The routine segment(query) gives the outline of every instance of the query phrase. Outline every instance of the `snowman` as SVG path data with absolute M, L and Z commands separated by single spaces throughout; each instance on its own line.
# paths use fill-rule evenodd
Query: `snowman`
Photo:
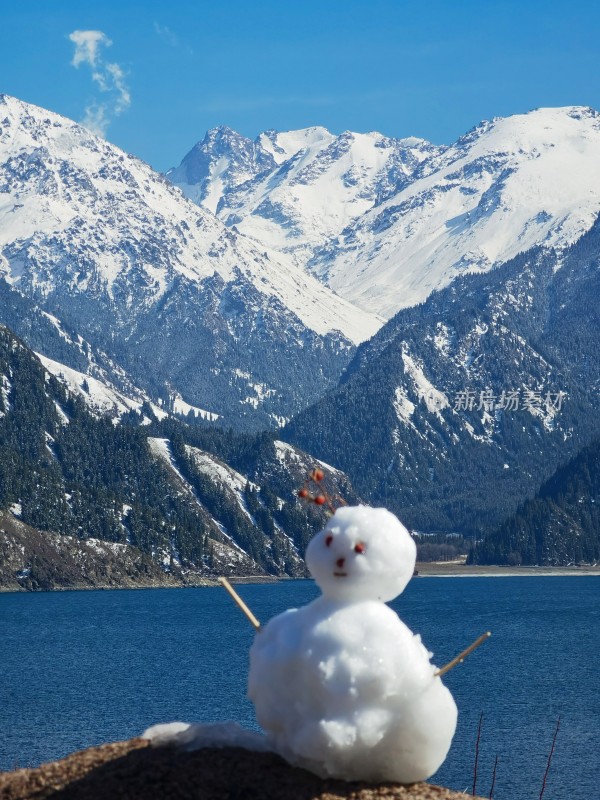
M 311 540 L 306 553 L 306 563 L 322 594 L 308 605 L 281 613 L 258 631 L 250 651 L 248 694 L 255 706 L 257 718 L 272 747 L 291 763 L 323 776 L 354 780 L 416 782 L 429 778 L 440 766 L 447 755 L 456 726 L 457 708 L 449 690 L 443 684 L 423 644 L 386 604 L 402 592 L 413 574 L 417 547 L 406 529 L 393 514 L 382 508 L 344 506 L 337 509 L 324 529 Z

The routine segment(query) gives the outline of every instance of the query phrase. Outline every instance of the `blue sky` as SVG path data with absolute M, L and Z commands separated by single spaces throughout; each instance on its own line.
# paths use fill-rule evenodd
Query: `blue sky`
M 333 132 L 377 130 L 391 136 L 417 135 L 438 143 L 450 143 L 482 119 L 526 111 L 539 106 L 590 105 L 600 109 L 600 5 L 591 2 L 462 0 L 370 0 L 240 1 L 205 2 L 98 0 L 24 0 L 4 4 L 0 14 L 0 90 L 103 130 L 107 139 L 162 170 L 177 164 L 208 128 L 224 123 L 250 137 L 267 128 L 290 129 L 322 124 Z

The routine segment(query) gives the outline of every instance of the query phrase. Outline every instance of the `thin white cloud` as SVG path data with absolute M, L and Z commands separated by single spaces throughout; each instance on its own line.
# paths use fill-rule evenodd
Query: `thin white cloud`
M 107 116 L 106 106 L 93 103 L 86 107 L 83 119 L 81 120 L 81 124 L 97 136 L 104 138 L 111 120 Z
M 165 25 L 161 25 L 155 20 L 153 24 L 155 31 L 161 39 L 163 39 L 169 46 L 182 51 L 189 56 L 193 56 L 193 50 L 190 45 L 182 41 L 178 35 Z
M 169 44 L 174 47 L 179 47 L 180 45 L 179 39 L 175 33 L 167 26 L 161 26 L 158 22 L 154 21 L 154 28 L 155 32 Z
M 103 32 L 90 30 L 84 31 L 80 30 L 76 30 L 69 35 L 69 39 L 75 44 L 75 52 L 71 63 L 74 67 L 78 68 L 82 63 L 87 64 L 94 69 L 99 59 L 99 51 L 102 46 L 108 47 L 112 45 L 111 41 Z
M 117 94 L 115 109 L 115 113 L 119 114 L 126 110 L 131 104 L 131 96 L 128 87 L 126 86 L 124 73 L 121 67 L 115 63 L 110 63 L 106 65 L 106 70 L 111 77 L 113 82 L 113 86 Z
M 88 31 L 77 30 L 68 35 L 76 48 L 71 63 L 76 69 L 83 65 L 90 67 L 92 80 L 105 97 L 102 102 L 95 100 L 86 107 L 82 124 L 98 136 L 105 136 L 112 119 L 127 110 L 131 104 L 131 95 L 125 79 L 125 73 L 119 64 L 105 61 L 102 54 L 102 48 L 111 46 L 112 42 L 102 31 L 86 30 Z

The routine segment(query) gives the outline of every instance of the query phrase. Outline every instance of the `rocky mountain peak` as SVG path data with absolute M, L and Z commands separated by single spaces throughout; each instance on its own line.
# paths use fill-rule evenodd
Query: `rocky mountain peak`
M 308 381 L 306 399 L 339 375 L 355 343 L 371 335 L 381 322 L 340 299 L 284 257 L 226 227 L 209 210 L 189 202 L 171 183 L 144 164 L 73 122 L 19 101 L 5 100 L 7 122 L 0 122 L 0 276 L 18 292 L 79 334 L 126 372 L 151 397 L 158 398 L 167 384 L 190 405 L 222 415 L 226 407 L 245 424 L 264 426 L 266 420 L 250 422 L 253 412 L 270 405 L 270 424 L 289 415 L 301 396 L 288 388 Z M 262 162 L 272 164 L 271 156 L 243 137 L 221 130 L 219 142 L 229 141 L 228 158 L 198 150 L 212 169 L 218 163 L 223 175 L 258 170 Z M 271 378 L 284 373 L 278 364 L 285 349 L 298 374 L 277 387 Z M 202 163 L 192 154 L 183 169 Z M 220 303 L 213 303 L 217 283 Z M 235 152 L 230 145 L 234 141 L 241 145 Z

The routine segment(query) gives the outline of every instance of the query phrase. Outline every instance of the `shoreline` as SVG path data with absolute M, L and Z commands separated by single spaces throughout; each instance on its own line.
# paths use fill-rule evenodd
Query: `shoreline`
M 417 573 L 415 577 L 548 577 L 561 577 L 600 576 L 600 566 L 513 566 L 485 565 L 467 565 L 463 563 L 451 562 L 418 562 L 416 566 Z
M 458 562 L 417 562 L 414 578 L 420 578 L 537 577 L 581 577 L 600 576 L 600 565 L 575 567 L 528 566 L 468 565 Z M 220 587 L 220 583 L 215 577 L 201 578 L 197 583 L 155 582 L 119 585 L 74 585 L 56 586 L 40 589 L 29 589 L 12 585 L 0 587 L 0 595 L 4 594 L 85 591 L 135 591 L 151 589 L 191 589 Z M 227 576 L 231 584 L 275 584 L 295 580 L 314 580 L 308 577 L 272 576 L 254 576 Z

